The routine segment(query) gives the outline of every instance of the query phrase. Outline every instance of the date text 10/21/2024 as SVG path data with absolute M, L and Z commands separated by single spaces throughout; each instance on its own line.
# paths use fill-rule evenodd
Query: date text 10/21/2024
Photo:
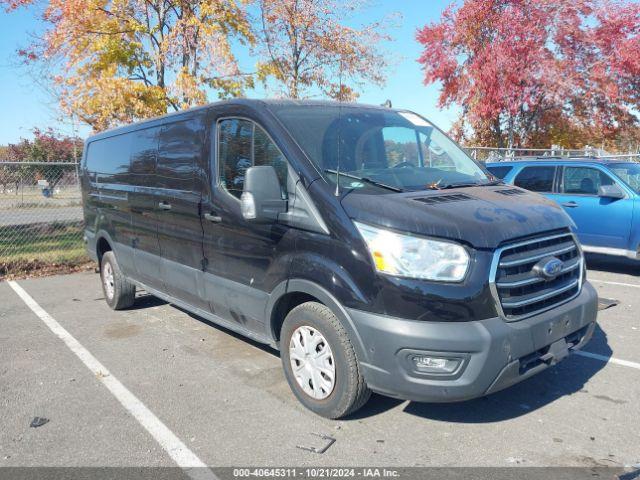
M 400 476 L 399 471 L 394 469 L 380 468 L 342 468 L 320 467 L 318 468 L 256 468 L 250 469 L 246 468 L 238 469 L 233 469 L 233 477 L 237 478 L 260 477 L 285 478 L 385 478 L 395 478 Z

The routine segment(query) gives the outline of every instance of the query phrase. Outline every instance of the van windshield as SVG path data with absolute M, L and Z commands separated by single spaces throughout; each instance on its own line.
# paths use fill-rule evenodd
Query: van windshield
M 298 106 L 294 105 L 273 106 L 274 112 L 309 158 L 330 182 L 339 181 L 341 186 L 371 190 L 396 191 L 435 189 L 462 186 L 490 184 L 492 180 L 487 172 L 470 158 L 467 154 L 442 132 L 425 119 L 411 112 L 349 106 L 325 105 Z
M 609 168 L 632 189 L 637 193 L 640 194 L 640 163 L 616 163 L 609 165 Z

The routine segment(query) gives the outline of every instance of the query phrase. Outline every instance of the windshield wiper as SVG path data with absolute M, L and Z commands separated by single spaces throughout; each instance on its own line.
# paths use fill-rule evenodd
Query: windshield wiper
M 476 183 L 444 183 L 443 184 L 441 180 L 427 185 L 428 189 L 436 190 L 440 190 L 458 188 L 470 187 L 479 185 Z
M 380 182 L 371 179 L 367 177 L 361 177 L 347 173 L 331 169 L 325 169 L 324 172 L 345 177 L 350 178 L 367 183 L 384 188 L 394 191 L 399 192 L 403 192 L 404 190 L 398 187 L 393 186 Z
M 445 184 L 440 187 L 443 189 L 448 189 L 459 188 L 472 187 L 479 186 L 482 184 L 476 183 L 452 183 L 448 184 Z
M 484 183 L 479 184 L 479 186 L 489 186 L 504 185 L 505 183 L 504 181 L 500 179 L 498 179 Z
M 443 183 L 440 179 L 439 181 L 431 184 L 427 185 L 427 188 L 435 190 L 451 189 L 456 188 L 474 187 L 481 186 L 492 186 L 504 184 L 502 180 L 493 181 L 485 183 L 474 182 L 474 183 L 463 182 L 455 183 Z

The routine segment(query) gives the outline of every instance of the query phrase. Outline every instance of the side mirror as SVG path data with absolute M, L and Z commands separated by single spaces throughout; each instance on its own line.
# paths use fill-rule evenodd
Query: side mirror
M 601 185 L 598 190 L 598 196 L 604 198 L 617 199 L 621 199 L 625 198 L 625 194 L 618 185 L 613 184 L 611 185 Z
M 254 166 L 247 169 L 245 173 L 243 192 L 241 196 L 241 209 L 243 217 L 246 220 L 258 223 L 267 223 L 276 221 L 279 214 L 287 212 L 287 201 L 282 198 L 282 193 L 280 183 L 275 170 L 273 166 Z

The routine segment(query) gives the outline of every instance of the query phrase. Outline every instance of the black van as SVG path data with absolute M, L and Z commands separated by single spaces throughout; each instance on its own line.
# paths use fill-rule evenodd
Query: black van
M 588 341 L 595 329 L 597 295 L 586 279 L 583 255 L 566 214 L 549 199 L 499 182 L 434 125 L 413 112 L 379 107 L 323 102 L 235 100 L 213 104 L 105 132 L 87 139 L 81 168 L 87 250 L 99 263 L 105 298 L 114 310 L 132 306 L 137 287 L 229 329 L 280 349 L 285 375 L 295 395 L 308 408 L 325 417 L 339 418 L 361 408 L 372 391 L 399 398 L 430 402 L 460 401 L 499 391 L 556 363 Z

